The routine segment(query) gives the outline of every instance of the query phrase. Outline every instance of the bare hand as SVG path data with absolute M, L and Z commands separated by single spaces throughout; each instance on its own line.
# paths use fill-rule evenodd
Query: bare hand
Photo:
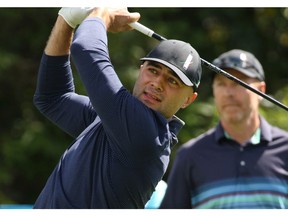
M 127 9 L 128 8 L 95 8 L 89 16 L 90 17 L 98 17 L 102 19 L 106 25 L 107 31 L 110 32 L 118 32 L 131 30 L 134 29 L 127 24 L 138 21 L 140 18 L 140 14 L 136 12 L 134 12 L 130 13 Z

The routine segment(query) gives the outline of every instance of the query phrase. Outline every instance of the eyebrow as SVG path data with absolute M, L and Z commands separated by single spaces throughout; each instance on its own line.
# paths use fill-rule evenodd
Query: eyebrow
M 164 65 L 160 63 L 152 61 L 147 61 L 147 66 L 151 66 L 155 67 L 159 69 L 163 69 L 163 67 Z M 171 75 L 176 78 L 180 81 L 182 82 L 181 80 L 175 72 L 169 68 L 170 67 L 165 66 L 168 70 L 168 71 L 170 74 Z
M 163 65 L 157 62 L 151 61 L 147 61 L 147 65 L 150 66 L 156 67 L 157 68 L 162 69 L 162 66 L 160 65 Z

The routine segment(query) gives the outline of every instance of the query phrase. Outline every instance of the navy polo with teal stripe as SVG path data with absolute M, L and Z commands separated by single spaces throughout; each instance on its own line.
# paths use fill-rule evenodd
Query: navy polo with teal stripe
M 189 141 L 178 150 L 168 181 L 168 187 L 164 198 L 160 208 L 216 208 L 220 209 L 227 208 L 231 209 L 250 208 L 288 208 L 288 133 L 282 129 L 272 126 L 262 117 L 260 117 L 261 123 L 260 127 L 251 139 L 245 145 L 241 145 L 232 139 L 228 137 L 220 123 L 214 128 L 196 138 Z

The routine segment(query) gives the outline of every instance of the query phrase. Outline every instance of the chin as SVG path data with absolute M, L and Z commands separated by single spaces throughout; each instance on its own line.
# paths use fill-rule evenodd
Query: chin
M 237 123 L 241 122 L 243 118 L 242 119 L 242 115 L 236 114 L 235 113 L 231 115 L 225 115 L 225 117 L 224 117 L 226 121 L 230 122 L 231 123 Z

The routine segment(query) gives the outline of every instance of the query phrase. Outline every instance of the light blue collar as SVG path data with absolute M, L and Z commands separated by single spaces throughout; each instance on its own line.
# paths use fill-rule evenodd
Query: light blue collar
M 253 135 L 250 139 L 251 140 L 249 140 L 251 144 L 256 145 L 260 143 L 261 135 L 261 131 L 260 127 L 258 128 L 257 129 Z M 225 131 L 224 130 L 224 134 L 227 139 L 234 139 Z M 247 142 L 248 144 L 248 141 Z

